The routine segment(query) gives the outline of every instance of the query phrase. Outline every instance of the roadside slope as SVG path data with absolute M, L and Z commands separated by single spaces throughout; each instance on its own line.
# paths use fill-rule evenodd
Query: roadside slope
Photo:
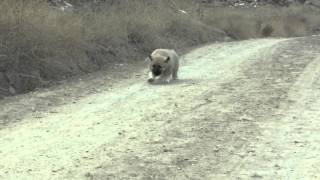
M 293 176 L 298 165 L 288 162 L 285 156 L 281 156 L 283 163 L 274 164 L 275 158 L 286 148 L 282 146 L 285 141 L 279 137 L 287 135 L 284 130 L 288 121 L 291 105 L 295 112 L 305 112 L 298 103 L 311 103 L 310 93 L 316 96 L 315 90 L 319 87 L 316 83 L 307 84 L 309 91 L 303 91 L 299 84 L 306 81 L 318 81 L 312 74 L 320 72 L 318 68 L 308 68 L 313 65 L 320 67 L 315 63 L 320 42 L 315 38 L 283 40 L 279 39 L 266 39 L 209 45 L 195 50 L 183 57 L 180 72 L 180 80 L 170 85 L 147 85 L 143 72 L 138 76 L 116 83 L 111 90 L 102 91 L 79 98 L 73 103 L 68 103 L 39 112 L 28 113 L 21 121 L 0 131 L 0 177 L 7 179 L 157 179 L 195 179 L 264 177 L 284 177 L 285 173 Z M 303 146 L 299 152 L 310 151 L 317 155 L 315 148 L 311 148 L 311 142 L 317 142 L 310 140 L 309 146 Z M 290 121 L 292 128 L 307 122 L 303 118 L 298 117 L 298 121 Z M 305 99 L 293 101 L 296 89 L 304 95 Z M 297 150 L 293 144 L 287 144 L 289 154 Z M 313 129 L 307 129 L 311 133 L 305 138 L 315 138 Z M 308 175 L 316 175 L 317 169 L 313 169 Z M 273 147 L 269 154 L 265 152 L 266 148 Z M 293 130 L 289 138 L 293 140 L 295 132 Z M 316 121 L 312 121 L 315 128 L 320 124 Z M 313 101 L 315 109 L 320 102 Z M 278 129 L 271 125 L 279 122 Z M 296 160 L 306 160 L 301 156 Z

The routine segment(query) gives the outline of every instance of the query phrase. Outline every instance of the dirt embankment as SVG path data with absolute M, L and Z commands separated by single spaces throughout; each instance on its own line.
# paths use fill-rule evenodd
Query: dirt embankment
M 319 55 L 320 41 L 318 37 L 291 39 L 266 39 L 227 43 L 220 43 L 206 46 L 192 51 L 183 57 L 178 81 L 169 85 L 147 85 L 145 72 L 133 73 L 126 79 L 105 85 L 107 77 L 101 78 L 101 74 L 73 85 L 16 97 L 14 102 L 8 100 L 2 107 L 6 107 L 7 112 L 1 112 L 2 118 L 6 113 L 9 118 L 19 117 L 16 123 L 7 125 L 0 131 L 0 177 L 6 179 L 244 179 L 253 178 L 280 179 L 319 178 L 319 137 L 318 133 L 320 126 L 319 76 L 320 72 Z M 46 100 L 41 109 L 16 108 L 28 104 L 32 106 L 41 100 Z M 75 92 L 80 89 L 84 90 L 76 95 L 65 96 L 65 92 Z

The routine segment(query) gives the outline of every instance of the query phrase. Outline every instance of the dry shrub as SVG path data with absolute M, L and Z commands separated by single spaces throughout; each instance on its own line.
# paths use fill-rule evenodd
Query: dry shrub
M 236 9 L 224 8 L 208 8 L 210 9 L 206 9 L 205 14 L 204 21 L 208 24 L 217 28 L 220 29 L 224 30 L 228 35 L 234 39 L 243 39 L 254 38 L 258 37 L 257 26 L 258 28 L 258 19 L 254 14 L 253 12 L 245 9 L 240 9 L 234 8 Z
M 62 12 L 57 9 L 49 7 L 46 1 L 40 0 L 27 1 L 23 0 L 1 0 L 0 5 L 0 81 L 6 81 L 3 86 L 0 82 L 1 89 L 15 89 L 17 93 L 26 92 L 43 85 L 48 81 L 66 78 L 79 74 L 91 72 L 102 68 L 114 61 L 132 61 L 142 59 L 155 48 L 164 48 L 169 47 L 178 48 L 219 39 L 221 35 L 212 28 L 198 21 L 193 15 L 193 0 L 174 1 L 129 0 L 109 1 L 98 6 L 89 3 L 77 12 Z M 176 12 L 181 7 L 189 12 L 187 16 Z
M 78 37 L 80 33 L 75 30 L 80 28 L 77 19 L 70 17 L 70 19 L 67 23 L 62 16 L 61 12 L 55 12 L 50 10 L 47 4 L 40 1 L 34 1 L 6 0 L 1 2 L 0 3 L 0 11 L 1 15 L 0 22 L 1 26 L 0 31 L 0 43 L 1 45 L 0 54 L 4 56 L 0 66 L 4 66 L 3 70 L 0 73 L 5 76 L 9 83 L 18 93 L 31 90 L 40 85 L 46 79 L 47 73 L 45 70 L 47 66 L 49 58 L 55 57 L 58 59 L 69 57 L 61 63 L 60 67 L 66 67 L 66 65 L 74 63 L 68 62 L 76 58 L 79 51 L 79 47 L 82 43 Z M 67 72 L 57 71 L 56 72 L 55 76 L 64 76 L 68 74 L 75 74 L 71 68 Z
M 268 7 L 253 9 L 205 8 L 205 21 L 200 21 L 197 16 L 197 6 L 194 0 L 168 0 L 162 1 L 152 0 L 109 0 L 99 4 L 91 3 L 84 5 L 77 12 L 63 12 L 51 7 L 43 0 L 1 0 L 0 5 L 0 94 L 14 88 L 17 93 L 26 92 L 43 85 L 52 80 L 58 80 L 79 74 L 92 72 L 100 69 L 115 61 L 125 61 L 129 62 L 142 59 L 155 48 L 180 48 L 212 41 L 223 40 L 226 34 L 235 39 L 244 39 L 268 36 L 300 36 L 309 34 L 320 25 L 319 11 L 305 7 L 293 7 L 277 9 Z M 188 14 L 177 13 L 179 8 L 188 12 Z M 76 1 L 82 4 L 86 1 Z
M 307 27 L 306 22 L 303 17 L 292 15 L 288 15 L 284 16 L 273 16 L 264 20 L 264 23 L 268 25 L 266 26 L 272 27 L 273 31 L 271 34 L 272 36 L 277 37 L 288 37 L 303 36 L 307 35 Z
M 223 29 L 227 34 L 235 39 L 243 39 L 263 37 L 273 36 L 274 37 L 283 37 L 304 36 L 312 33 L 313 29 L 319 27 L 320 19 L 317 15 L 319 14 L 319 10 L 310 7 L 304 6 L 276 7 L 270 7 L 266 6 L 253 9 L 241 8 L 210 8 L 206 9 L 205 18 L 205 22 L 220 29 Z
M 261 27 L 261 33 L 263 37 L 267 37 L 271 36 L 272 32 L 273 34 L 274 28 L 271 26 L 273 25 L 267 24 L 262 24 Z

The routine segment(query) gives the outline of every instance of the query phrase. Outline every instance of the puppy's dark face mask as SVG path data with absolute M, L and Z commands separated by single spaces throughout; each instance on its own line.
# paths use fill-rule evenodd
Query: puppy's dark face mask
M 152 72 L 154 76 L 159 76 L 165 71 L 167 66 L 170 59 L 169 57 L 163 58 L 164 57 L 160 57 L 152 58 L 150 55 L 149 58 L 151 61 L 151 72 Z
M 152 71 L 153 75 L 157 76 L 161 75 L 162 71 L 163 68 L 159 65 L 155 64 L 153 64 L 152 67 Z

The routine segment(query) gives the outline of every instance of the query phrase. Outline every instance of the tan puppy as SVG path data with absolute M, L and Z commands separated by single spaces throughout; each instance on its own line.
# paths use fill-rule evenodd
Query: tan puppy
M 170 49 L 157 49 L 153 51 L 149 57 L 150 61 L 149 66 L 149 77 L 148 81 L 149 83 L 153 83 L 156 78 L 159 78 L 160 81 L 164 83 L 168 83 L 172 80 L 173 80 L 177 79 L 177 75 L 179 67 L 179 58 L 177 54 L 174 50 Z

